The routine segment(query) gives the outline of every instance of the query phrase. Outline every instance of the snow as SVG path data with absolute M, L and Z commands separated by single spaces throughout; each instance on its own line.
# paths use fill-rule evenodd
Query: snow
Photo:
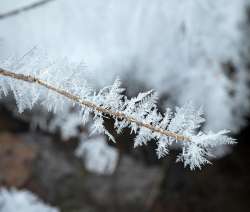
M 47 205 L 43 202 L 40 199 L 30 192 L 25 190 L 18 190 L 14 189 L 14 188 L 9 190 L 2 188 L 1 187 L 0 194 L 0 212 L 18 212 L 16 211 L 23 212 L 59 212 L 59 209 Z

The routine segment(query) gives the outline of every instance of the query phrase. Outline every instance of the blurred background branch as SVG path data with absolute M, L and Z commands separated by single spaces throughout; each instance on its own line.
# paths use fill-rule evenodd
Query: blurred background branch
M 20 8 L 15 9 L 5 13 L 1 14 L 0 15 L 0 20 L 3 19 L 18 15 L 24 12 L 35 9 L 41 6 L 43 6 L 48 3 L 53 1 L 55 0 L 40 0 L 42 1 L 38 1 L 28 5 L 24 6 Z

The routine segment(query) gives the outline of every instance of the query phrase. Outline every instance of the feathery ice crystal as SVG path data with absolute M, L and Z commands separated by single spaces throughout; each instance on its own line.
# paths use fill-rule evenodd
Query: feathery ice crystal
M 65 109 L 73 107 L 77 109 L 79 118 L 83 124 L 88 122 L 92 116 L 93 118 L 91 129 L 91 133 L 105 133 L 111 140 L 115 142 L 114 137 L 108 132 L 104 126 L 104 118 L 113 118 L 115 122 L 114 126 L 117 132 L 121 133 L 124 128 L 130 128 L 132 133 L 136 133 L 134 147 L 145 145 L 149 142 L 155 140 L 157 144 L 156 152 L 159 158 L 167 155 L 170 146 L 178 142 L 182 149 L 176 160 L 183 162 L 185 166 L 190 166 L 190 169 L 201 168 L 202 165 L 210 163 L 208 159 L 212 155 L 210 150 L 220 145 L 231 144 L 236 143 L 233 139 L 227 136 L 228 131 L 224 130 L 214 133 L 213 132 L 205 133 L 200 131 L 201 125 L 205 120 L 201 109 L 196 110 L 190 102 L 181 107 L 177 107 L 174 112 L 168 107 L 163 115 L 157 110 L 157 94 L 152 91 L 141 93 L 136 97 L 129 99 L 123 94 L 125 89 L 121 88 L 121 82 L 117 79 L 113 85 L 104 87 L 97 92 L 92 89 L 88 84 L 80 66 L 56 64 L 51 63 L 47 66 L 41 67 L 39 60 L 30 62 L 31 66 L 23 65 L 22 61 L 8 62 L 2 63 L 0 70 L 0 89 L 2 94 L 6 96 L 11 89 L 17 103 L 18 111 L 22 112 L 27 109 L 31 109 L 36 105 L 42 105 L 49 111 L 59 114 L 63 114 Z

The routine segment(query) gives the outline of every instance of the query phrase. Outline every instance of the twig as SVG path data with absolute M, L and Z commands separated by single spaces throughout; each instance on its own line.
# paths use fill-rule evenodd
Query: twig
M 3 19 L 17 15 L 26 11 L 31 10 L 46 4 L 55 0 L 40 0 L 42 1 L 38 1 L 26 6 L 16 9 L 13 10 L 2 14 L 0 14 L 0 20 Z
M 141 127 L 143 127 L 155 132 L 162 134 L 162 135 L 174 138 L 178 141 L 190 141 L 190 138 L 186 136 L 182 135 L 166 130 L 151 125 L 137 120 L 134 117 L 128 116 L 122 112 L 116 112 L 97 105 L 94 103 L 90 101 L 82 99 L 80 97 L 70 93 L 67 91 L 61 88 L 54 87 L 54 86 L 44 81 L 32 76 L 16 73 L 0 68 L 0 75 L 14 79 L 24 81 L 30 83 L 35 83 L 39 85 L 57 93 L 81 105 L 82 106 L 87 107 L 95 111 L 99 112 L 103 114 L 107 114 L 115 118 L 123 119 L 124 120 L 130 123 L 134 123 Z

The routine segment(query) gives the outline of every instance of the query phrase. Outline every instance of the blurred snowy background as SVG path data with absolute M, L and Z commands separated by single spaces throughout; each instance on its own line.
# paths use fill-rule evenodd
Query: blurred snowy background
M 241 129 L 247 125 L 247 117 L 250 109 L 249 68 L 250 45 L 249 0 L 151 0 L 50 0 L 39 6 L 8 16 L 8 12 L 33 4 L 37 0 L 0 0 L 0 61 L 14 61 L 14 65 L 20 69 L 45 68 L 51 64 L 64 71 L 73 67 L 85 72 L 86 78 L 91 85 L 100 87 L 111 84 L 118 76 L 128 91 L 128 95 L 134 95 L 141 91 L 154 89 L 158 92 L 162 107 L 180 105 L 192 100 L 197 107 L 203 106 L 207 121 L 204 129 L 218 130 L 226 128 L 238 135 Z M 47 201 L 59 207 L 63 211 L 108 211 L 133 210 L 164 211 L 164 207 L 171 211 L 206 211 L 200 206 L 193 206 L 198 195 L 184 206 L 178 206 L 178 186 L 188 188 L 192 187 L 188 180 L 193 180 L 189 173 L 176 168 L 172 161 L 156 161 L 152 153 L 154 146 L 139 150 L 131 150 L 131 139 L 125 132 L 123 137 L 117 137 L 118 145 L 108 145 L 104 137 L 86 138 L 85 129 L 79 129 L 82 121 L 74 115 L 71 108 L 65 108 L 64 113 L 53 116 L 38 108 L 31 113 L 26 113 L 21 116 L 15 114 L 15 105 L 11 97 L 2 101 L 1 131 L 5 132 L 22 131 L 21 135 L 2 135 L 0 140 L 6 148 L 3 155 L 11 149 L 7 141 L 14 139 L 13 146 L 19 145 L 14 140 L 25 140 L 26 149 L 17 154 L 39 167 L 27 169 L 33 174 L 38 174 L 35 179 L 27 177 L 19 183 L 17 179 L 11 181 L 4 179 L 16 174 L 9 173 L 7 166 L 14 165 L 21 167 L 10 159 L 4 162 L 0 176 L 4 186 L 10 187 L 14 186 L 31 190 Z M 0 210 L 8 212 L 17 211 L 6 204 L 11 204 L 18 195 L 16 190 L 2 190 L 0 196 Z M 75 141 L 59 144 L 53 144 L 52 139 L 58 140 L 57 129 L 65 140 L 74 140 L 77 136 L 79 143 L 78 148 Z M 205 172 L 209 177 L 221 170 L 219 165 Z M 218 206 L 215 201 L 210 209 L 223 211 L 223 198 Z M 34 202 L 27 192 L 19 195 L 27 199 L 27 204 Z M 75 161 L 74 154 L 83 160 L 85 168 L 82 172 L 82 164 Z M 176 204 L 166 205 L 171 195 Z M 223 155 L 229 150 L 223 149 L 216 154 Z M 26 151 L 35 156 L 26 158 Z M 38 130 L 31 132 L 30 127 L 34 129 L 39 128 L 42 132 Z M 68 183 L 64 188 L 55 188 L 55 184 L 62 187 Z M 85 173 L 85 169 L 93 173 L 89 175 Z M 117 205 L 111 201 L 117 197 Z M 49 208 L 41 211 L 57 211 Z M 63 203 L 70 198 L 69 205 Z M 200 174 L 200 179 L 208 180 Z M 247 211 L 242 203 L 242 211 Z M 206 205 L 199 199 L 200 205 Z M 173 184 L 166 184 L 167 179 Z M 35 208 L 29 211 L 40 211 Z M 8 126 L 9 122 L 17 122 Z M 52 163 L 45 168 L 46 163 Z M 204 199 L 208 197 L 205 191 Z M 82 182 L 81 187 L 76 183 Z M 82 204 L 79 198 L 84 199 Z M 220 192 L 225 192 L 224 187 Z

